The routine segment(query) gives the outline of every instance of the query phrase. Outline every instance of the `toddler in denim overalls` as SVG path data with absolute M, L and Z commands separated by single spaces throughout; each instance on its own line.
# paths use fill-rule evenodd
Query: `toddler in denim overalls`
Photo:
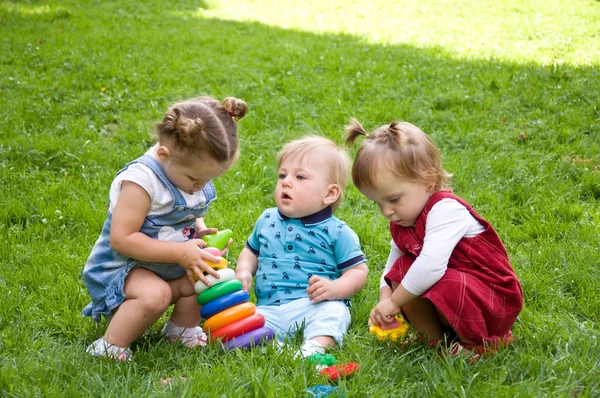
M 87 352 L 95 356 L 104 356 L 121 360 L 131 360 L 130 344 L 163 315 L 171 304 L 175 308 L 161 332 L 171 341 L 178 341 L 190 348 L 206 344 L 206 335 L 199 326 L 200 314 L 194 289 L 194 276 L 210 286 L 204 272 L 219 277 L 206 261 L 220 261 L 199 248 L 206 244 L 200 238 L 217 230 L 205 226 L 203 218 L 216 195 L 212 180 L 228 171 L 238 156 L 237 120 L 245 116 L 248 108 L 244 101 L 230 97 L 220 102 L 208 97 L 201 97 L 174 104 L 156 130 L 159 142 L 141 157 L 131 162 L 116 175 L 111 187 L 111 204 L 101 233 L 85 265 L 83 276 L 92 300 L 82 312 L 99 323 L 102 315 L 110 321 L 105 334 L 88 347 Z

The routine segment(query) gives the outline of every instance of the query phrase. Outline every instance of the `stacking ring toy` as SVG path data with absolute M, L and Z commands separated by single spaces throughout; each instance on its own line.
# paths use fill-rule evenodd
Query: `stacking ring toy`
M 275 334 L 273 330 L 266 326 L 264 326 L 248 333 L 244 334 L 229 341 L 224 344 L 227 349 L 231 350 L 235 348 L 250 348 L 261 343 L 261 342 L 265 342 L 274 338 Z
M 249 295 L 246 291 L 242 290 L 238 290 L 238 291 L 230 293 L 210 302 L 204 306 L 202 308 L 200 312 L 201 317 L 207 319 L 220 312 L 234 306 L 249 301 Z
M 207 275 L 206 277 L 211 284 L 211 286 L 214 285 L 219 284 L 226 281 L 235 279 L 235 271 L 230 268 L 226 268 L 217 271 L 221 278 L 218 279 L 211 275 Z M 208 288 L 202 281 L 197 281 L 194 286 L 196 293 L 200 294 L 201 293 Z
M 205 321 L 203 328 L 209 331 L 218 329 L 228 324 L 238 320 L 249 316 L 254 314 L 256 310 L 255 304 L 248 302 L 244 302 L 246 303 L 239 304 L 233 307 L 229 308 L 224 311 L 218 313 Z
M 202 249 L 204 250 L 204 251 L 216 257 L 221 257 L 222 255 L 221 251 L 218 249 L 214 247 L 206 247 Z
M 242 282 L 236 279 L 232 279 L 219 284 L 211 286 L 211 288 L 206 290 L 197 296 L 197 300 L 198 304 L 202 306 L 222 296 L 235 291 L 242 290 Z
M 222 258 L 219 263 L 216 263 L 211 261 L 205 260 L 206 263 L 212 268 L 216 270 L 224 269 L 227 268 L 228 264 L 227 260 L 223 258 Z M 198 277 L 194 272 L 193 277 L 196 282 L 200 279 Z M 207 272 L 202 273 L 206 276 L 209 275 Z
M 228 264 L 227 260 L 223 258 L 217 263 L 210 261 L 204 261 L 212 268 L 217 270 L 227 268 Z
M 210 333 L 211 340 L 215 340 L 220 339 L 224 342 L 226 342 L 241 335 L 262 327 L 265 325 L 265 317 L 261 314 L 254 314 L 254 315 L 244 318 L 215 330 Z

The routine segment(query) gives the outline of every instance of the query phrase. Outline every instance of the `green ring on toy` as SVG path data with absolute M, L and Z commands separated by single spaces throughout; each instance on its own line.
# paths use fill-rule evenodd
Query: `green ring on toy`
M 231 323 L 213 331 L 209 334 L 212 341 L 220 339 L 224 342 L 226 342 L 241 335 L 262 327 L 265 325 L 265 317 L 261 314 L 255 314 Z
M 249 301 L 249 293 L 243 290 L 239 290 L 228 294 L 211 301 L 202 307 L 200 314 L 202 318 L 207 319 L 218 313 L 236 305 Z
M 213 316 L 205 321 L 203 327 L 206 331 L 216 330 L 224 326 L 243 318 L 245 318 L 254 314 L 256 310 L 256 305 L 250 302 L 246 302 L 227 309 Z
M 230 268 L 227 268 L 216 271 L 221 277 L 218 279 L 211 275 L 207 275 L 206 277 L 211 284 L 211 286 L 222 283 L 226 281 L 235 279 L 235 271 Z M 197 281 L 194 286 L 196 293 L 200 294 L 209 287 L 201 281 Z
M 242 282 L 236 279 L 232 279 L 212 286 L 208 289 L 198 295 L 197 300 L 198 304 L 201 306 L 229 293 L 237 291 L 242 289 Z

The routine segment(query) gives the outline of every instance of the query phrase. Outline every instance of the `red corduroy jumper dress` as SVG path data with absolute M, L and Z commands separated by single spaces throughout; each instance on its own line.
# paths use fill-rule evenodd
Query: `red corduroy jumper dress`
M 474 209 L 462 199 L 447 191 L 439 191 L 432 194 L 422 213 L 418 217 L 413 227 L 404 227 L 390 223 L 390 229 L 394 242 L 404 254 L 398 258 L 385 278 L 387 283 L 391 285 L 391 281 L 400 283 L 415 260 L 420 254 L 424 240 L 427 216 L 432 207 L 444 198 L 452 198 L 467 208 L 472 215 L 486 230 L 473 238 L 462 238 L 451 254 L 446 272 L 443 277 L 419 297 L 428 299 L 443 313 L 456 333 L 464 338 L 480 344 L 488 343 L 493 345 L 510 340 L 510 329 L 522 309 L 523 301 L 521 286 L 509 261 L 507 253 L 499 237 L 489 223 L 476 213 Z

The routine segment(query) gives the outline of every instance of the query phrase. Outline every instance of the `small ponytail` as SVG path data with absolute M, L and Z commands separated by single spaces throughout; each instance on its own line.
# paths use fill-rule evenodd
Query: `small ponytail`
M 433 181 L 435 190 L 450 189 L 450 179 L 451 175 L 443 170 L 439 150 L 431 138 L 415 125 L 407 122 L 393 121 L 389 124 L 380 126 L 371 134 L 367 134 L 363 127 L 355 119 L 351 119 L 350 125 L 346 126 L 346 145 L 352 145 L 360 134 L 366 137 L 357 152 L 352 169 L 352 180 L 359 190 L 365 187 L 373 187 L 382 170 L 386 170 L 396 177 L 411 181 L 423 183 Z
M 353 145 L 357 138 L 361 135 L 365 137 L 365 138 L 369 138 L 369 135 L 361 124 L 354 118 L 350 118 L 350 124 L 345 127 L 346 135 L 345 144 L 349 147 Z

